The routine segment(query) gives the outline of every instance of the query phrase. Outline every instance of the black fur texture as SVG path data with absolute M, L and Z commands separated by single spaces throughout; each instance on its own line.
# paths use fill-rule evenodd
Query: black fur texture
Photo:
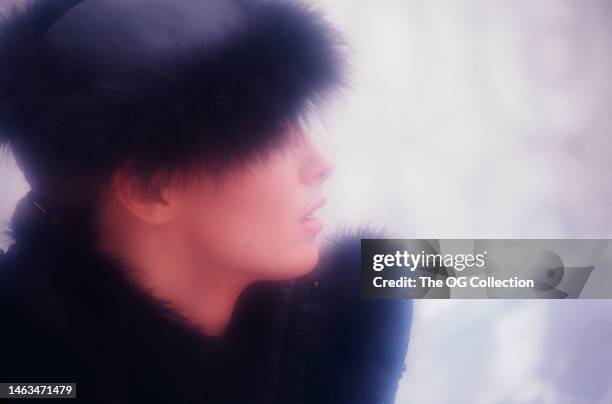
M 153 299 L 149 293 L 128 281 L 120 264 L 95 254 L 83 240 L 67 238 L 39 220 L 35 227 L 17 232 L 20 236 L 5 257 L 0 254 L 0 313 L 4 326 L 0 336 L 0 382 L 76 382 L 78 403 L 148 403 L 385 404 L 392 404 L 402 374 L 412 316 L 412 303 L 408 300 L 368 300 L 360 298 L 359 259 L 361 234 L 345 235 L 330 243 L 317 269 L 298 280 L 255 284 L 242 295 L 227 333 L 223 338 L 205 336 L 194 329 L 167 304 Z M 29 231 L 36 231 L 36 235 L 24 236 Z
M 10 143 L 35 192 L 46 196 L 57 195 L 78 197 L 80 192 L 100 192 L 90 185 L 104 183 L 118 166 L 128 161 L 145 174 L 158 169 L 189 170 L 198 167 L 221 169 L 229 164 L 250 159 L 282 141 L 287 122 L 298 122 L 311 110 L 320 106 L 342 85 L 344 68 L 343 41 L 322 15 L 310 7 L 296 1 L 220 0 L 129 0 L 27 0 L 7 13 L 0 28 L 0 143 Z

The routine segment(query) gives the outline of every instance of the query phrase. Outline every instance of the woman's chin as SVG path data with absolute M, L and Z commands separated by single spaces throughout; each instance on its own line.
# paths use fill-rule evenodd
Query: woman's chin
M 320 251 L 319 247 L 316 243 L 312 243 L 308 251 L 303 254 L 303 257 L 298 268 L 296 276 L 306 275 L 314 270 L 319 261 L 320 255 Z
M 295 251 L 284 255 L 284 259 L 282 261 L 277 261 L 276 266 L 277 270 L 274 271 L 273 278 L 276 280 L 287 280 L 303 276 L 313 271 L 318 263 L 320 255 L 319 246 L 314 242 L 301 247 Z

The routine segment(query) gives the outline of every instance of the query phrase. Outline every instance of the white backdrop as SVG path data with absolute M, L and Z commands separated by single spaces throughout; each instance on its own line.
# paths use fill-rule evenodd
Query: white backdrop
M 345 101 L 327 113 L 324 124 L 312 127 L 337 164 L 336 174 L 329 184 L 329 204 L 323 213 L 329 223 L 367 223 L 384 225 L 390 236 L 405 237 L 608 237 L 612 235 L 610 171 L 612 167 L 612 3 L 606 1 L 528 0 L 383 0 L 372 2 L 349 0 L 326 0 L 317 2 L 351 40 L 353 55 L 353 87 Z M 414 330 L 407 359 L 408 370 L 400 386 L 397 403 L 573 403 L 610 404 L 612 397 L 612 301 L 422 301 L 416 302 Z M 0 219 L 6 220 L 26 188 L 9 155 L 0 164 Z M 596 268 L 594 274 L 610 281 L 610 269 Z
M 353 0 L 327 0 L 324 4 L 351 39 L 355 53 L 355 85 L 348 105 L 333 116 L 334 132 L 330 148 L 338 163 L 329 218 L 382 223 L 393 236 L 554 238 L 611 237 L 612 97 L 612 3 L 604 1 L 396 0 L 357 2 Z M 400 386 L 397 403 L 483 403 L 585 403 L 610 404 L 612 398 L 612 300 L 571 301 L 416 301 L 413 335 L 407 359 L 408 370 Z M 612 283 L 612 268 L 597 268 L 592 275 Z

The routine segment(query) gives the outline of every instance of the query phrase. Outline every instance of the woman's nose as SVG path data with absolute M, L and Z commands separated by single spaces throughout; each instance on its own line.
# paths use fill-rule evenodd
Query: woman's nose
M 307 184 L 319 185 L 329 178 L 335 170 L 335 163 L 318 148 L 312 144 L 308 144 L 306 150 L 304 161 L 302 180 Z

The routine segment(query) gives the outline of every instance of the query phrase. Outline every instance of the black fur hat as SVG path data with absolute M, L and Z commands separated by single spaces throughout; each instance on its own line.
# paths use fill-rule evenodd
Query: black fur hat
M 89 185 L 106 181 L 118 166 L 128 161 L 145 172 L 161 167 L 173 170 L 203 166 L 218 169 L 230 162 L 244 161 L 282 141 L 287 122 L 299 121 L 305 112 L 321 104 L 343 81 L 343 45 L 337 33 L 320 14 L 304 4 L 287 0 L 31 0 L 24 6 L 22 2 L 6 13 L 0 32 L 0 143 L 9 143 L 34 190 L 48 198 L 59 194 L 76 196 Z

